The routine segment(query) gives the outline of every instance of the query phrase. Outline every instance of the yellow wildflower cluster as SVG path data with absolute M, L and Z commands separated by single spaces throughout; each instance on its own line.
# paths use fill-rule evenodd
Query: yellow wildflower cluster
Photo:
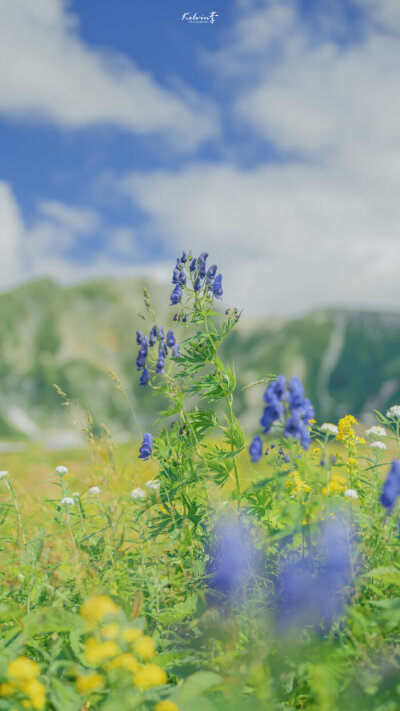
M 299 472 L 296 470 L 289 474 L 286 484 L 287 487 L 290 488 L 290 495 L 297 497 L 303 497 L 307 493 L 311 491 L 311 487 L 305 481 L 301 479 Z
M 88 664 L 94 667 L 100 667 L 107 673 L 129 672 L 132 676 L 130 681 L 138 688 L 142 690 L 167 683 L 167 674 L 161 667 L 149 662 L 156 654 L 156 650 L 153 639 L 136 627 L 122 627 L 122 611 L 110 598 L 100 595 L 92 597 L 83 604 L 80 614 L 89 622 L 93 630 L 93 625 L 97 625 L 97 634 L 87 638 L 84 645 L 84 655 Z M 83 675 L 78 674 L 76 678 L 77 689 L 81 694 L 86 696 L 104 687 L 105 679 L 104 675 L 95 672 Z M 157 705 L 157 711 L 176 711 L 177 705 L 166 699 Z M 120 615 L 121 623 L 114 621 L 100 626 L 106 617 Z
M 10 681 L 0 684 L 0 696 L 11 696 L 19 693 L 27 697 L 21 702 L 25 708 L 40 711 L 45 705 L 46 698 L 44 685 L 37 679 L 40 673 L 40 669 L 37 663 L 24 656 L 20 656 L 8 664 L 7 676 Z
M 343 493 L 347 487 L 347 478 L 339 474 L 333 474 L 330 480 L 328 485 L 322 489 L 322 492 L 325 496 L 330 495 L 335 495 Z
M 90 623 L 94 625 L 104 619 L 105 617 L 119 614 L 121 610 L 108 596 L 102 595 L 94 595 L 87 600 L 82 606 L 79 614 Z
M 159 702 L 158 702 L 155 707 L 155 711 L 178 711 L 178 707 L 177 704 L 172 701 L 168 700 L 163 700 Z
M 354 445 L 359 444 L 365 444 L 365 440 L 357 435 L 354 430 L 354 425 L 357 425 L 358 423 L 355 417 L 351 415 L 347 415 L 339 420 L 338 425 L 338 433 L 336 439 L 343 442 Z

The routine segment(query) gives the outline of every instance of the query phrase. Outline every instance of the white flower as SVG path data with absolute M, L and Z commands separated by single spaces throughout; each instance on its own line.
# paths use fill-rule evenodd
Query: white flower
M 100 494 L 100 488 L 96 486 L 92 486 L 94 487 L 89 488 L 88 493 L 91 495 L 96 495 Z
M 0 479 L 8 477 L 8 471 L 0 471 Z
M 359 497 L 357 491 L 356 491 L 353 489 L 348 489 L 344 492 L 344 496 L 350 498 L 354 499 L 358 499 Z
M 73 498 L 78 498 L 80 497 L 80 493 L 78 492 L 73 492 L 72 495 Z
M 55 470 L 57 474 L 63 475 L 68 473 L 68 468 L 64 466 L 57 466 Z
M 385 450 L 386 448 L 386 444 L 383 442 L 379 441 L 375 441 L 370 444 L 371 449 L 372 448 L 376 448 L 378 449 Z
M 130 494 L 130 495 L 133 500 L 137 499 L 141 499 L 145 497 L 146 495 L 145 491 L 141 488 L 134 488 Z
M 321 430 L 329 433 L 335 436 L 337 436 L 339 431 L 337 426 L 331 423 L 323 423 L 321 426 Z
M 383 427 L 379 426 L 373 426 L 367 430 L 365 434 L 368 436 L 386 437 L 387 435 L 386 431 Z
M 61 505 L 66 506 L 71 506 L 75 504 L 75 502 L 73 498 L 71 497 L 64 497 L 60 502 Z
M 160 485 L 160 483 L 154 480 L 148 480 L 145 485 L 149 488 L 155 490 L 155 491 L 159 489 Z
M 386 417 L 391 418 L 400 418 L 400 405 L 394 405 L 388 409 L 386 413 Z

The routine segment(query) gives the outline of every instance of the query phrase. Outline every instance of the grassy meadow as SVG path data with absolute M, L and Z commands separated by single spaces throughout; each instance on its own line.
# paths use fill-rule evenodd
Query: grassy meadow
M 222 278 L 215 265 L 206 265 L 207 255 L 194 258 L 183 253 L 174 269 L 169 326 L 159 326 L 146 290 L 144 323 L 136 335 L 137 349 L 134 373 L 145 396 L 157 404 L 152 428 L 141 432 L 140 414 L 126 397 L 127 417 L 135 430 L 131 441 L 116 445 L 106 427 L 94 426 L 94 416 L 87 417 L 87 446 L 63 451 L 47 450 L 35 445 L 0 455 L 0 710 L 91 711 L 198 711 L 307 709 L 315 711 L 398 710 L 400 706 L 400 589 L 399 522 L 396 504 L 400 489 L 400 407 L 395 403 L 368 428 L 348 413 L 333 422 L 317 422 L 311 401 L 298 378 L 272 374 L 267 362 L 262 380 L 245 387 L 263 386 L 254 431 L 244 431 L 236 413 L 237 374 L 222 360 L 223 346 L 241 317 L 236 309 L 215 309 L 223 297 Z M 115 377 L 116 390 L 123 388 Z

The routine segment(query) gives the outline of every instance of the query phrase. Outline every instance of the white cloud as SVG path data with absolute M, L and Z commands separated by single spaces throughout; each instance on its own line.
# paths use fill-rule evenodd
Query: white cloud
M 47 218 L 53 220 L 56 225 L 63 226 L 73 230 L 79 233 L 89 233 L 94 231 L 99 224 L 99 216 L 95 211 L 84 208 L 77 208 L 73 206 L 67 205 L 58 201 L 41 201 L 38 207 L 38 211 Z
M 286 153 L 286 158 L 280 162 L 267 161 L 257 168 L 243 169 L 234 164 L 194 164 L 177 173 L 160 172 L 131 175 L 122 185 L 138 206 L 148 213 L 151 229 L 177 249 L 190 244 L 197 252 L 207 248 L 223 269 L 231 299 L 245 305 L 250 313 L 291 313 L 328 305 L 398 309 L 400 290 L 398 267 L 400 259 L 400 143 L 398 127 L 400 123 L 400 39 L 369 15 L 365 18 L 364 35 L 340 46 L 325 33 L 315 36 L 296 12 L 296 3 L 269 1 L 260 6 L 242 2 L 243 13 L 215 58 L 222 78 L 232 86 L 233 116 L 247 131 Z M 391 4 L 385 3 L 389 23 Z
M 22 243 L 23 233 L 23 227 L 17 203 L 11 190 L 7 183 L 0 181 L 0 286 L 1 290 L 7 289 L 15 284 L 21 278 L 20 259 L 20 251 Z
M 159 132 L 166 135 L 178 146 L 184 149 L 192 148 L 217 133 L 217 121 L 215 112 L 209 102 L 188 90 L 182 89 L 180 97 L 176 92 L 163 88 L 156 83 L 150 73 L 141 71 L 133 62 L 120 55 L 96 51 L 85 45 L 79 36 L 76 18 L 68 11 L 67 4 L 61 0 L 0 0 L 0 112 L 7 116 L 47 120 L 66 127 L 82 127 L 105 123 L 110 123 L 140 134 Z

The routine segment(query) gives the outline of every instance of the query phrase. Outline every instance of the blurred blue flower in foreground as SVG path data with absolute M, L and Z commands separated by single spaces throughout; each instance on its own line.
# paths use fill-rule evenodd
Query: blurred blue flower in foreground
M 150 457 L 152 452 L 153 446 L 153 437 L 150 433 L 146 433 L 143 437 L 143 441 L 141 445 L 140 450 L 139 458 L 146 460 Z
M 256 549 L 250 535 L 248 528 L 242 520 L 237 517 L 221 519 L 216 525 L 213 532 L 213 541 L 208 550 L 209 559 L 206 568 L 208 591 L 208 601 L 212 603 L 225 602 L 229 601 L 238 603 L 242 599 L 245 589 L 261 571 L 261 555 Z
M 382 505 L 389 510 L 392 510 L 400 493 L 400 461 L 393 461 L 392 465 L 382 489 L 382 493 L 380 499 Z
M 282 556 L 280 572 L 277 585 L 277 626 L 279 631 L 289 631 L 306 626 L 317 628 L 330 626 L 335 619 L 341 612 L 346 599 L 347 588 L 352 578 L 352 560 L 355 538 L 349 521 L 343 515 L 335 514 L 323 523 L 317 540 L 313 545 L 310 541 L 306 555 L 292 551 Z

